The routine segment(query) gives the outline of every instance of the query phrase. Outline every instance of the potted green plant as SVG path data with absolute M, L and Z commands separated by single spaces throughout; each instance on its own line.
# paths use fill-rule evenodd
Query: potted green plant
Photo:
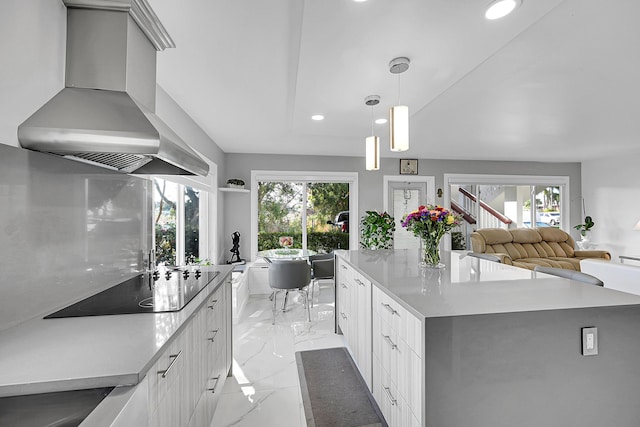
M 590 230 L 595 224 L 590 216 L 585 216 L 584 222 L 585 223 L 574 226 L 574 229 L 578 230 L 582 236 L 582 240 L 585 241 L 589 240 L 588 237 L 588 233 Z
M 395 221 L 393 217 L 386 212 L 380 213 L 376 211 L 366 211 L 366 215 L 361 218 L 360 227 L 361 239 L 360 244 L 362 248 L 373 249 L 393 249 L 393 239 L 395 228 Z

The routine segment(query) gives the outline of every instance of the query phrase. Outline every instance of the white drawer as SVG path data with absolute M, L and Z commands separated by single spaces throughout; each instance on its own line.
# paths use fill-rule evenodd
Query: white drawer
M 402 397 L 394 383 L 391 381 L 390 376 L 385 370 L 378 359 L 374 355 L 373 395 L 377 403 L 387 422 L 390 427 L 417 427 L 421 426 L 420 422 L 413 414 L 408 405 Z
M 351 315 L 350 308 L 351 300 L 350 285 L 346 282 L 342 281 L 336 284 L 337 288 L 338 296 L 337 312 L 338 324 L 342 332 L 345 336 L 349 336 L 350 332 L 349 327 L 349 316 Z
M 177 379 L 184 365 L 184 360 L 187 356 L 184 350 L 184 345 L 185 339 L 184 334 L 180 334 L 168 347 L 148 372 L 149 400 L 149 404 L 150 412 L 155 411 L 169 389 Z
M 387 323 L 383 321 L 380 315 L 376 313 L 373 316 L 373 352 L 374 356 L 386 371 L 392 384 L 396 387 L 398 393 L 407 403 L 414 416 L 420 421 L 422 412 L 422 384 L 423 372 L 421 359 L 403 340 L 399 339 L 399 333 L 391 328 Z
M 374 285 L 372 302 L 374 313 L 378 313 L 381 317 L 391 328 L 399 333 L 399 338 L 408 344 L 413 351 L 420 356 L 422 356 L 421 344 L 422 342 L 422 321 L 411 314 L 397 302 L 376 287 Z
M 339 283 L 341 280 L 345 282 L 351 282 L 353 273 L 354 273 L 354 269 L 349 265 L 340 257 L 336 257 L 336 275 L 337 279 L 338 279 L 336 283 Z
M 361 287 L 369 287 L 371 286 L 371 282 L 358 272 L 354 270 L 352 272 L 352 283 Z

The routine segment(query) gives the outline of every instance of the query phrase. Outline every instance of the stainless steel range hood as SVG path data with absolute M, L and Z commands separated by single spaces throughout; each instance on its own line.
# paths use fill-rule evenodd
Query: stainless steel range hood
M 209 166 L 155 114 L 156 51 L 175 45 L 144 0 L 64 0 L 67 7 L 67 51 L 65 81 L 66 87 L 18 127 L 18 139 L 24 148 L 60 155 L 129 173 L 151 174 L 207 175 Z

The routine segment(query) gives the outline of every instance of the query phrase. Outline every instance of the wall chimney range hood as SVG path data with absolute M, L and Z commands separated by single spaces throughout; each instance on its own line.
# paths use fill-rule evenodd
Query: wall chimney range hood
M 67 8 L 67 44 L 65 78 L 65 87 L 49 101 L 18 127 L 18 140 L 23 148 L 46 152 L 128 173 L 143 174 L 208 175 L 209 165 L 201 158 L 155 114 L 156 68 L 156 52 L 176 46 L 145 0 L 63 0 Z

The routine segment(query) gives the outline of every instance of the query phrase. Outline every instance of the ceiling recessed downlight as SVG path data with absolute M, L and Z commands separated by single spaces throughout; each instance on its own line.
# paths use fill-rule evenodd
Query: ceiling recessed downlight
M 521 4 L 521 0 L 496 0 L 490 4 L 485 13 L 485 18 L 491 20 L 499 19 L 509 14 L 514 10 Z
M 383 118 L 378 118 L 380 119 L 376 119 L 375 122 L 377 124 L 383 124 L 387 123 L 387 119 Z
M 315 121 L 319 121 L 324 120 L 325 117 L 324 116 L 320 114 L 317 114 L 312 116 L 311 115 L 311 119 Z

